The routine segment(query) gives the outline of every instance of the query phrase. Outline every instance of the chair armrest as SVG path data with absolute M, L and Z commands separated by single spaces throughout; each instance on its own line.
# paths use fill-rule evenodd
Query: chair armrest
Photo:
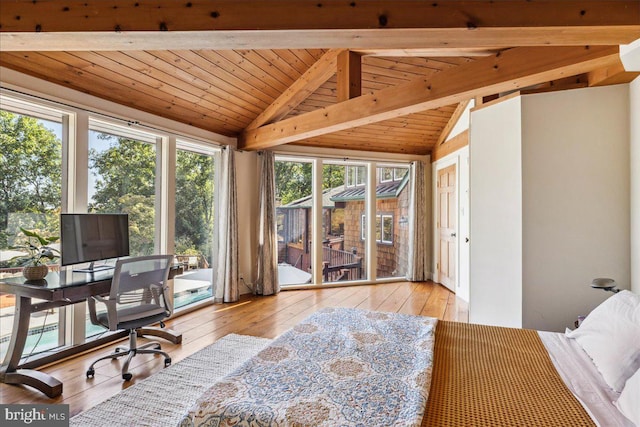
M 89 308 L 90 320 L 93 324 L 106 327 L 110 330 L 114 331 L 118 329 L 116 329 L 116 312 L 117 308 L 116 305 L 116 301 L 109 298 L 95 295 L 97 296 L 90 296 L 87 300 L 88 306 Z M 107 310 L 108 320 L 109 325 L 105 325 L 98 320 L 97 316 L 97 312 L 96 301 L 101 303 L 105 305 Z
M 98 321 L 97 317 L 96 302 L 96 298 L 92 296 L 88 298 L 87 297 L 87 302 L 89 310 L 90 318 L 91 323 L 95 325 L 101 325 Z

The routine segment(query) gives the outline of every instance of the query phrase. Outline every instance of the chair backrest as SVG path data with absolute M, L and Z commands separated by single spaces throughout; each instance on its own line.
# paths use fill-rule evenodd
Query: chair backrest
M 135 257 L 118 260 L 116 264 L 111 286 L 110 299 L 116 300 L 118 304 L 133 305 L 152 304 L 164 307 L 168 315 L 172 313 L 173 308 L 167 293 L 168 292 L 167 279 L 174 255 L 152 255 L 148 256 Z

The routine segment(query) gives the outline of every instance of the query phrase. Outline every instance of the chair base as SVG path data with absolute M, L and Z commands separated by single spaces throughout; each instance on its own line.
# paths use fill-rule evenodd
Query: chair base
M 151 341 L 140 346 L 137 346 L 137 331 L 133 329 L 129 331 L 129 347 L 120 346 L 116 347 L 115 351 L 94 361 L 87 370 L 86 375 L 87 378 L 93 378 L 95 374 L 94 366 L 99 362 L 103 360 L 110 359 L 114 360 L 127 355 L 127 359 L 122 367 L 122 376 L 123 380 L 127 381 L 131 380 L 133 376 L 128 370 L 132 358 L 137 354 L 159 354 L 165 357 L 164 366 L 166 367 L 171 364 L 171 359 L 167 352 L 162 351 L 160 343 L 156 341 Z

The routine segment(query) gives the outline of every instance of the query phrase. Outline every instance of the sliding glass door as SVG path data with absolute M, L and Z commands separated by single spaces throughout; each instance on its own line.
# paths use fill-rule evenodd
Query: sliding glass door
M 301 159 L 282 155 L 276 158 L 275 171 L 277 206 L 279 282 L 281 287 L 307 285 L 336 285 L 402 277 L 406 275 L 408 256 L 409 164 L 378 164 L 372 161 L 363 161 L 328 159 Z M 319 255 L 314 257 L 315 250 Z
M 312 281 L 312 222 L 313 215 L 312 184 L 312 164 L 309 160 L 290 159 L 283 159 L 277 158 L 275 164 L 276 204 L 278 243 L 278 278 L 280 286 L 308 284 Z
M 322 221 L 323 225 L 322 246 L 322 283 L 329 283 L 355 281 L 367 279 L 366 257 L 367 249 L 365 244 L 365 223 L 360 219 L 364 217 L 367 186 L 367 179 L 366 166 L 362 164 L 352 164 L 348 165 L 324 161 L 323 166 L 323 208 Z

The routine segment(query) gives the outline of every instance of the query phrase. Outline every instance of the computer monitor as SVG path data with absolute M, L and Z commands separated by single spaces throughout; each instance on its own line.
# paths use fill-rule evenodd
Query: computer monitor
M 92 272 L 105 269 L 113 268 L 113 266 L 104 264 L 96 265 L 95 262 L 122 257 L 129 256 L 129 237 L 128 214 L 61 214 L 61 266 L 80 264 L 90 262 L 89 268 L 76 269 L 72 271 L 85 272 Z

